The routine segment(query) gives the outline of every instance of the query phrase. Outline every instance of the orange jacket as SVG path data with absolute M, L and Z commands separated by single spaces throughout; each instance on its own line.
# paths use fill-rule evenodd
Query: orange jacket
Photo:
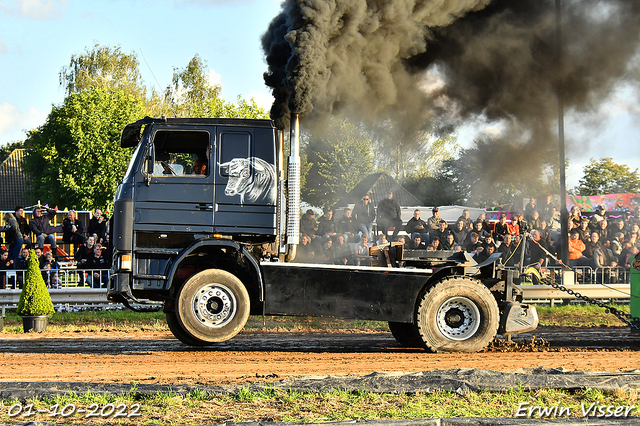
M 575 260 L 583 256 L 583 252 L 586 248 L 585 244 L 580 239 L 574 240 L 570 238 L 568 242 L 569 259 Z

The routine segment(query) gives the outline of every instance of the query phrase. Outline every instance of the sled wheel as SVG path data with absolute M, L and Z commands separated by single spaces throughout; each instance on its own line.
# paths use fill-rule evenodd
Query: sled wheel
M 499 310 L 495 299 L 489 290 L 480 282 L 467 277 L 450 277 L 439 282 L 427 290 L 419 301 L 416 321 L 423 346 L 428 350 L 434 352 L 476 352 L 486 347 L 496 335 L 499 322 Z
M 225 341 L 236 335 L 244 326 L 248 318 L 250 310 L 250 302 L 248 292 L 240 280 L 230 273 L 222 270 L 206 270 L 195 275 L 186 282 L 179 291 L 176 301 L 176 316 L 185 333 L 193 339 L 204 344 Z

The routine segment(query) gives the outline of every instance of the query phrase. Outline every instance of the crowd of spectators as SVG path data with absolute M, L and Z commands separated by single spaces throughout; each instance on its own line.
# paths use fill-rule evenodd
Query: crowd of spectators
M 0 240 L 0 288 L 7 288 L 7 270 L 23 271 L 27 269 L 27 263 L 30 249 L 34 249 L 39 259 L 43 277 L 49 288 L 59 288 L 61 284 L 55 229 L 51 224 L 57 214 L 56 210 L 36 205 L 33 211 L 33 216 L 28 222 L 24 215 L 24 208 L 16 205 L 14 213 L 7 212 L 2 216 L 6 226 L 1 229 L 4 233 L 4 241 Z M 75 251 L 72 256 L 77 268 L 84 270 L 80 274 L 80 285 L 86 282 L 89 286 L 98 287 L 106 285 L 108 277 L 107 271 L 111 262 L 109 257 L 107 219 L 100 209 L 96 209 L 85 228 L 78 218 L 76 210 L 69 210 L 62 224 L 62 242 Z M 23 274 L 17 275 L 18 287 L 22 284 Z M 49 251 L 44 252 L 45 246 Z
M 502 263 L 508 266 L 517 267 L 530 265 L 536 267 L 555 262 L 554 257 L 560 257 L 562 219 L 558 208 L 554 206 L 550 195 L 541 206 L 532 197 L 522 212 L 515 213 L 510 220 L 503 213 L 496 224 L 488 224 L 484 213 L 474 220 L 467 209 L 453 224 L 449 224 L 439 216 L 439 207 L 434 207 L 426 221 L 418 208 L 413 212 L 413 216 L 404 226 L 400 216 L 400 207 L 391 192 L 378 205 L 376 212 L 369 194 L 353 210 L 345 209 L 342 218 L 336 220 L 332 209 L 327 210 L 316 222 L 314 210 L 308 210 L 301 219 L 301 240 L 296 261 L 337 264 L 365 264 L 369 259 L 369 247 L 395 241 L 408 249 L 467 251 L 480 263 L 497 252 Z M 640 250 L 639 210 L 606 213 L 605 208 L 599 205 L 594 214 L 587 218 L 577 207 L 571 209 L 568 222 L 570 267 L 590 266 L 594 271 L 619 266 L 628 268 L 631 260 Z M 374 220 L 377 225 L 378 233 L 374 233 Z M 525 233 L 529 234 L 531 238 L 525 238 Z

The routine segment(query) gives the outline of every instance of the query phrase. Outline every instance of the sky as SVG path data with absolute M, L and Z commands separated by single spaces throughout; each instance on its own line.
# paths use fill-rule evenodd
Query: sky
M 43 124 L 52 107 L 64 101 L 64 91 L 59 82 L 59 72 L 70 60 L 72 55 L 80 54 L 97 43 L 106 46 L 119 46 L 124 53 L 135 53 L 140 63 L 140 71 L 147 87 L 162 91 L 170 84 L 174 68 L 184 69 L 196 53 L 208 63 L 212 83 L 221 85 L 223 99 L 233 102 L 238 95 L 255 99 L 259 106 L 269 109 L 272 99 L 262 77 L 266 67 L 259 39 L 280 9 L 280 0 L 173 0 L 161 1 L 131 0 L 92 0 L 88 1 L 60 0 L 0 0 L 0 145 L 25 139 L 26 132 Z M 632 170 L 640 168 L 640 102 L 631 87 L 622 86 L 617 89 L 595 114 L 586 116 L 568 115 L 565 120 L 565 133 L 569 166 L 567 173 L 567 188 L 574 188 L 582 176 L 582 168 L 593 158 L 611 157 L 615 162 L 628 165 Z M 458 131 L 458 141 L 464 147 L 471 146 L 473 139 L 483 133 L 499 134 L 499 123 L 469 123 Z

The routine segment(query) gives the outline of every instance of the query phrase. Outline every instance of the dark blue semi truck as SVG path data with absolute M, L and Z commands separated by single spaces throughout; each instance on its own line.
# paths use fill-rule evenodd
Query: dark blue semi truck
M 440 352 L 469 352 L 481 350 L 498 334 L 515 334 L 535 329 L 538 322 L 535 308 L 522 303 L 522 293 L 514 284 L 514 273 L 501 267 L 494 256 L 479 265 L 465 253 L 413 251 L 392 247 L 385 252 L 386 264 L 403 267 L 343 266 L 293 263 L 299 238 L 300 202 L 299 126 L 297 117 L 293 115 L 286 180 L 284 171 L 283 136 L 269 120 L 228 119 L 146 118 L 124 127 L 121 147 L 136 147 L 124 177 L 116 192 L 112 226 L 113 262 L 107 297 L 112 301 L 130 306 L 162 305 L 171 331 L 183 343 L 195 346 L 209 345 L 229 339 L 242 329 L 250 315 L 304 315 L 388 321 L 391 332 L 400 344 Z M 280 262 L 259 262 L 252 254 L 253 247 L 266 243 L 278 244 Z

